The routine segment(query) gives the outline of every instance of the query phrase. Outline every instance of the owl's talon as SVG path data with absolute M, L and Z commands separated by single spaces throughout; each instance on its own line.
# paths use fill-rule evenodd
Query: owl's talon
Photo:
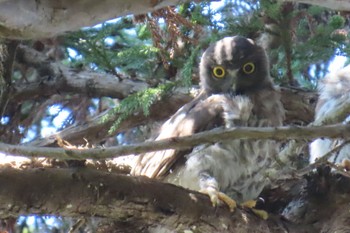
M 237 206 L 237 205 L 236 201 L 231 198 L 225 194 L 221 192 L 218 192 L 217 194 L 219 199 L 223 202 L 229 207 L 231 213 L 232 212 L 233 212 Z
M 240 205 L 243 207 L 252 209 L 253 208 L 256 206 L 256 200 L 250 200 L 246 201 Z
M 230 212 L 233 212 L 237 206 L 237 202 L 225 194 L 221 192 L 215 190 L 211 190 L 207 189 L 205 190 L 201 190 L 202 193 L 208 195 L 210 199 L 213 206 L 214 207 L 215 207 L 221 204 L 222 202 L 226 204 L 229 208 Z
M 268 214 L 266 211 L 262 210 L 261 210 L 254 208 L 256 206 L 256 202 L 258 201 L 255 200 L 249 200 L 245 202 L 240 205 L 244 208 L 247 208 L 251 210 L 253 213 L 259 217 L 264 220 L 267 220 L 269 215 Z
M 259 210 L 254 208 L 251 208 L 252 212 L 259 217 L 264 220 L 267 220 L 269 216 L 267 212 L 263 210 Z

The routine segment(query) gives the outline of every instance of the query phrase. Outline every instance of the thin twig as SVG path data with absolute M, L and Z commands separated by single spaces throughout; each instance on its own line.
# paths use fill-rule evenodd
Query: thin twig
M 170 138 L 157 141 L 150 141 L 137 144 L 104 148 L 95 148 L 91 149 L 81 148 L 68 149 L 47 147 L 18 146 L 0 143 L 0 151 L 6 154 L 31 157 L 41 157 L 54 158 L 66 160 L 77 159 L 100 159 L 113 158 L 124 155 L 145 153 L 155 151 L 170 149 L 184 149 L 193 147 L 203 143 L 212 144 L 221 141 L 239 139 L 268 140 L 311 139 L 322 137 L 335 138 L 350 139 L 350 125 L 337 124 L 339 125 L 318 126 L 310 127 L 267 127 L 263 128 L 259 127 L 241 127 L 224 130 L 218 129 L 199 133 L 189 136 Z
M 80 227 L 81 227 L 86 223 L 86 219 L 84 218 L 79 218 L 70 229 L 68 232 L 69 233 L 74 233 L 78 232 Z
M 340 165 L 335 164 L 328 161 L 326 161 L 325 164 L 326 165 L 336 170 L 337 172 L 338 173 L 346 177 L 350 178 L 350 173 L 346 171 L 344 171 L 344 167 Z
M 326 165 L 333 164 L 334 166 L 334 163 L 332 163 L 328 162 L 328 159 L 335 153 L 339 152 L 343 147 L 349 143 L 350 143 L 350 140 L 347 140 L 342 143 L 326 153 L 318 159 L 315 163 L 311 164 L 305 168 L 302 169 L 297 172 L 297 174 L 301 176 L 306 174 L 315 169 L 321 165 L 328 164 Z M 348 175 L 349 177 L 349 174 Z

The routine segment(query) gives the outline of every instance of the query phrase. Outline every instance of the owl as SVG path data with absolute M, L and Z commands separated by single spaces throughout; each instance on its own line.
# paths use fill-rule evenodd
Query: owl
M 315 119 L 313 125 L 317 125 L 341 123 L 346 124 L 349 122 L 350 110 L 349 112 L 350 100 L 350 65 L 349 65 L 337 71 L 329 73 L 326 77 L 319 82 L 318 87 L 319 97 L 315 111 Z M 321 139 L 317 139 L 310 144 L 310 163 L 313 163 L 317 159 L 324 155 L 340 143 L 342 143 L 342 140 Z M 339 151 L 330 157 L 329 161 L 339 164 L 343 163 L 346 160 L 350 160 L 350 145 L 346 145 Z
M 168 120 L 162 125 L 159 136 L 155 140 L 188 135 L 216 128 L 227 128 L 243 126 L 263 127 L 268 126 L 281 126 L 285 117 L 284 109 L 280 100 L 280 93 L 275 87 L 270 76 L 268 60 L 264 49 L 256 44 L 250 39 L 240 36 L 224 38 L 211 45 L 202 55 L 199 67 L 200 82 L 201 92 L 195 99 L 182 107 Z M 260 193 L 267 183 L 266 173 L 278 152 L 279 146 L 274 140 L 241 140 L 234 140 L 218 141 L 213 144 L 203 144 L 190 149 L 182 150 L 171 149 L 143 154 L 139 156 L 135 165 L 132 170 L 132 175 L 142 175 L 158 179 L 208 194 L 213 204 L 226 202 L 232 210 L 235 206 L 235 201 L 242 202 L 257 198 Z

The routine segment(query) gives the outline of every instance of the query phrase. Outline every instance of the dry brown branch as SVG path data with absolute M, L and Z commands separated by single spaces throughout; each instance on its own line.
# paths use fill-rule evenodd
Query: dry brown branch
M 303 180 L 297 180 L 296 185 L 290 186 L 289 198 L 300 200 L 307 205 L 295 216 L 296 222 L 292 222 L 271 213 L 267 221 L 261 219 L 248 210 L 239 208 L 231 214 L 226 206 L 214 208 L 206 195 L 144 177 L 133 177 L 86 169 L 27 169 L 21 170 L 10 168 L 0 168 L 0 218 L 6 218 L 12 216 L 35 214 L 40 215 L 56 215 L 68 217 L 100 217 L 114 221 L 122 233 L 125 226 L 130 232 L 145 232 L 149 226 L 159 225 L 173 232 L 237 232 L 274 233 L 287 232 L 291 233 L 304 232 L 312 233 L 321 232 L 349 232 L 347 221 L 350 216 L 346 206 L 349 202 L 349 196 L 344 194 L 349 191 L 350 180 L 344 177 L 341 183 L 335 181 L 340 178 L 329 173 L 323 174 L 314 174 L 309 178 L 309 182 L 321 189 L 323 187 L 317 185 L 326 185 L 322 196 L 313 194 L 313 189 L 305 188 Z M 275 198 L 281 194 L 274 193 Z M 297 205 L 292 208 L 301 208 Z M 129 228 L 133 226 L 133 231 Z
M 188 148 L 205 143 L 215 143 L 220 141 L 238 139 L 269 139 L 278 140 L 301 139 L 314 139 L 319 137 L 336 138 L 341 138 L 346 139 L 350 138 L 350 125 L 340 125 L 319 126 L 311 127 L 267 127 L 263 128 L 259 127 L 242 127 L 229 129 L 225 130 L 221 129 L 217 129 L 196 134 L 189 136 L 174 138 L 170 138 L 157 141 L 151 141 L 132 145 L 120 146 L 105 148 L 81 149 L 68 149 L 44 147 L 18 146 L 0 143 L 0 151 L 6 154 L 33 157 L 41 157 L 54 158 L 66 160 L 77 159 L 104 159 L 117 157 L 122 155 L 146 153 L 146 152 L 169 149 L 183 149 Z
M 349 11 L 350 9 L 350 5 L 349 1 L 345 0 L 339 0 L 335 1 L 329 0 L 294 0 L 290 2 L 308 3 L 306 4 L 316 5 L 324 7 L 335 10 L 344 11 Z M 286 0 L 280 0 L 284 2 Z
M 80 170 L 72 169 L 31 169 L 19 170 L 7 168 L 0 170 L 0 218 L 6 218 L 12 216 L 34 214 L 57 215 L 69 217 L 96 216 L 110 219 L 127 225 L 132 224 L 135 228 L 135 232 L 140 232 L 139 227 L 145 228 L 156 223 L 172 231 L 181 232 L 188 230 L 199 232 L 285 232 L 299 232 L 300 225 L 292 225 L 277 218 L 271 217 L 269 221 L 264 221 L 248 211 L 237 209 L 234 213 L 230 213 L 227 207 L 214 208 L 206 195 L 179 187 L 143 177 L 136 177 L 124 176 L 93 170 L 84 169 Z M 311 224 L 303 226 L 309 232 L 314 232 Z
M 140 14 L 156 10 L 166 6 L 179 4 L 182 1 L 176 0 L 147 1 L 131 0 L 127 1 L 121 0 L 107 0 L 103 1 L 87 0 L 77 0 L 73 2 L 67 1 L 47 0 L 43 2 L 32 0 L 12 0 L 14 1 L 0 0 L 0 13 L 1 17 L 0 22 L 0 35 L 4 37 L 24 39 L 43 38 L 51 37 L 69 31 L 75 31 L 86 26 L 92 26 L 110 19 L 131 14 Z
M 348 140 L 347 140 L 338 145 L 328 152 L 320 157 L 316 162 L 298 171 L 298 175 L 304 175 L 310 172 L 321 165 L 327 164 L 329 165 L 332 163 L 328 163 L 328 159 L 335 153 L 339 152 L 343 147 L 350 143 L 350 141 Z
M 174 227 L 181 232 L 194 226 L 201 232 L 229 232 L 228 229 L 241 229 L 240 222 L 247 221 L 253 221 L 264 229 L 268 229 L 267 223 L 243 211 L 237 210 L 233 215 L 224 207 L 216 209 L 212 207 L 208 197 L 202 194 L 179 187 L 143 177 L 132 177 L 118 175 L 91 170 L 47 169 L 29 169 L 25 170 L 5 169 L 0 169 L 0 182 L 2 187 L 0 191 L 0 200 L 1 218 L 22 214 L 49 214 L 69 217 L 96 216 L 137 224 L 141 222 L 145 225 L 152 225 L 156 222 L 170 228 Z M 244 228 L 248 230 L 253 228 L 251 224 L 245 224 Z M 214 225 L 210 224 L 218 221 L 220 215 L 220 221 Z M 30 194 L 23 198 L 24 193 Z
M 20 102 L 37 97 L 41 98 L 54 95 L 58 93 L 64 94 L 69 93 L 82 94 L 91 97 L 102 97 L 107 96 L 113 98 L 123 99 L 132 93 L 146 89 L 148 85 L 143 82 L 138 82 L 127 79 L 120 81 L 113 75 L 104 73 L 100 73 L 89 70 L 82 70 L 70 68 L 61 64 L 60 62 L 51 62 L 48 57 L 26 46 L 20 45 L 17 50 L 17 62 L 32 66 L 44 72 L 38 72 L 42 74 L 37 81 L 28 83 L 18 84 L 15 85 L 12 95 L 12 101 Z
M 146 1 L 132 0 L 128 1 L 120 0 L 116 1 L 114 0 L 98 1 L 90 0 L 86 1 L 78 0 L 74 1 L 74 4 L 68 1 L 63 1 L 49 0 L 45 1 L 25 0 L 0 0 L 0 13 L 1 17 L 0 22 L 1 26 L 0 31 L 0 35 L 3 37 L 23 39 L 52 37 L 59 34 L 69 31 L 74 31 L 85 26 L 91 26 L 113 18 L 130 14 L 140 14 L 156 10 L 166 6 L 178 4 L 183 1 L 176 0 Z M 339 0 L 335 1 L 329 0 L 293 0 L 293 2 L 301 2 L 316 5 L 324 6 L 332 9 L 345 11 L 350 9 L 350 3 L 346 0 Z

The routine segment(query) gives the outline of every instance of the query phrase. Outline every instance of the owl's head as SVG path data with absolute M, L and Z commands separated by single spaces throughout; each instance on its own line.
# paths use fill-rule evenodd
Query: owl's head
M 268 60 L 265 52 L 263 48 L 257 45 L 250 39 L 238 36 L 224 38 L 211 45 L 204 53 L 201 59 L 200 66 L 200 71 L 201 87 L 208 93 L 224 93 L 233 92 L 237 94 L 244 94 L 248 92 L 272 87 L 272 81 L 270 77 Z

